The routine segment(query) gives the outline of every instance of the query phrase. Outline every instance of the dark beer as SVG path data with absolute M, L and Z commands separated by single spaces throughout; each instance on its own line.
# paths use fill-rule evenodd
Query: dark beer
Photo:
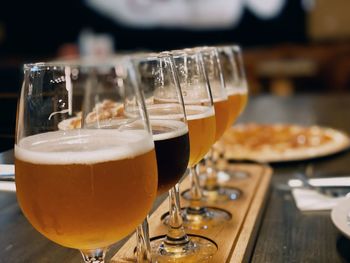
M 151 120 L 151 124 L 153 133 L 153 137 L 155 144 L 155 148 L 157 160 L 158 174 L 158 196 L 166 192 L 178 182 L 184 174 L 188 165 L 190 151 L 189 136 L 188 129 L 185 123 L 175 120 Z

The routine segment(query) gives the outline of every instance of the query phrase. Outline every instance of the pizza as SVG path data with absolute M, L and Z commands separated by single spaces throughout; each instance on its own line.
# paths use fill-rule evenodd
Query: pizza
M 345 133 L 334 129 L 316 126 L 308 126 L 308 127 L 291 124 L 257 124 L 251 123 L 245 124 L 237 125 L 226 132 L 222 139 L 215 145 L 215 149 L 227 159 L 244 160 L 250 160 L 260 162 L 274 162 L 300 160 L 323 156 L 335 153 L 350 147 L 350 139 Z
M 119 118 L 123 118 L 127 115 L 131 116 L 134 114 L 129 111 L 128 113 L 124 111 L 123 103 L 116 102 L 109 99 L 106 99 L 101 102 L 96 104 L 92 110 L 92 111 L 87 114 L 85 120 L 85 124 L 89 124 L 111 120 L 115 120 Z M 65 130 L 76 129 L 81 128 L 82 112 L 78 112 L 75 116 L 62 121 L 58 125 L 58 130 Z M 154 104 L 154 96 L 145 99 L 146 104 L 149 105 Z
M 101 103 L 99 103 L 95 105 L 92 112 L 88 113 L 86 117 L 86 123 L 91 124 L 89 123 L 94 123 L 98 121 L 102 121 L 112 119 L 119 117 L 123 115 L 123 108 L 122 104 L 109 100 L 105 100 Z
M 97 121 L 102 121 L 116 118 L 124 115 L 124 111 L 123 105 L 110 100 L 104 100 L 103 102 L 96 104 L 92 111 L 88 113 L 84 121 L 88 124 L 94 123 Z M 81 122 L 82 118 L 81 116 L 81 112 L 80 112 L 76 114 L 77 116 L 67 119 L 63 121 L 58 124 L 58 128 L 61 130 L 67 130 L 81 128 Z

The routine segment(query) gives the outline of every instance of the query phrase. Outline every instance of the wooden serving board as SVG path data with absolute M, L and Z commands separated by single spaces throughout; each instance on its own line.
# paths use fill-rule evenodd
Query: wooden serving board
M 248 172 L 250 176 L 244 179 L 235 179 L 225 185 L 239 188 L 243 193 L 238 200 L 230 201 L 215 205 L 211 205 L 228 211 L 232 214 L 232 218 L 225 224 L 204 230 L 188 230 L 187 233 L 191 234 L 204 236 L 215 242 L 219 249 L 209 262 L 218 263 L 228 262 L 232 263 L 248 261 L 254 242 L 263 208 L 267 195 L 270 183 L 272 173 L 272 169 L 268 166 L 253 164 L 231 164 L 225 166 L 227 171 L 241 170 Z M 168 199 L 166 199 L 155 211 L 150 217 L 149 221 L 150 227 L 150 237 L 166 235 L 167 229 L 160 219 L 162 215 L 168 211 Z M 112 262 L 125 262 L 135 257 L 133 254 L 136 239 L 134 234 L 121 248 L 112 259 Z M 181 192 L 189 187 L 189 178 L 185 178 L 181 184 L 180 188 Z M 188 205 L 187 201 L 181 197 L 181 206 L 184 207 Z

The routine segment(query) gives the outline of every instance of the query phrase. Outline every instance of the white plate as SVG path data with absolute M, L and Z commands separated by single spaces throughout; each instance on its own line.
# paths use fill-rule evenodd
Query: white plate
M 13 164 L 0 164 L 0 176 L 5 176 L 14 175 L 15 171 L 14 166 Z
M 341 201 L 332 209 L 331 214 L 331 218 L 333 223 L 337 228 L 339 231 L 343 233 L 346 237 L 350 238 L 350 197 L 346 199 Z
M 16 192 L 16 189 L 15 182 L 4 182 L 0 181 L 0 191 L 9 192 Z

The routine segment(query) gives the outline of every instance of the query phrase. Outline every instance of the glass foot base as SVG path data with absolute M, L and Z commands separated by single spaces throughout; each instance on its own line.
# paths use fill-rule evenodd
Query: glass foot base
M 250 173 L 246 171 L 240 170 L 236 170 L 232 171 L 222 171 L 218 172 L 217 177 L 218 175 L 218 181 L 219 183 L 223 183 L 227 182 L 231 180 L 239 180 L 246 179 L 250 177 Z
M 212 190 L 208 190 L 204 189 L 202 190 L 203 196 L 203 200 L 204 202 L 213 203 L 219 203 L 232 200 L 236 200 L 242 195 L 242 191 L 240 189 L 232 187 L 224 186 L 220 186 Z M 182 194 L 183 198 L 190 201 L 191 199 L 191 194 L 189 189 L 182 192 Z
M 228 221 L 232 218 L 231 214 L 225 210 L 217 208 L 209 207 L 202 208 L 200 211 L 194 211 L 188 207 L 183 209 L 183 224 L 185 229 L 196 230 L 212 228 L 223 224 Z
M 232 200 L 236 200 L 239 199 L 242 194 L 241 190 L 237 188 L 225 186 L 220 186 L 215 189 L 211 190 L 204 189 L 202 190 L 203 196 L 205 201 L 209 203 L 219 203 Z
M 217 251 L 217 245 L 212 241 L 203 237 L 191 235 L 189 235 L 189 242 L 183 245 L 172 245 L 166 244 L 164 236 L 156 238 L 151 240 L 152 259 L 158 263 L 171 263 L 188 262 L 192 263 L 203 262 L 210 262 L 211 258 Z
M 231 220 L 232 216 L 228 211 L 218 208 L 210 207 L 204 207 L 199 210 L 195 210 L 188 207 L 182 209 L 183 225 L 185 229 L 194 230 L 198 230 L 212 228 L 217 226 L 223 224 L 228 221 Z M 163 223 L 168 226 L 169 213 L 162 215 Z

